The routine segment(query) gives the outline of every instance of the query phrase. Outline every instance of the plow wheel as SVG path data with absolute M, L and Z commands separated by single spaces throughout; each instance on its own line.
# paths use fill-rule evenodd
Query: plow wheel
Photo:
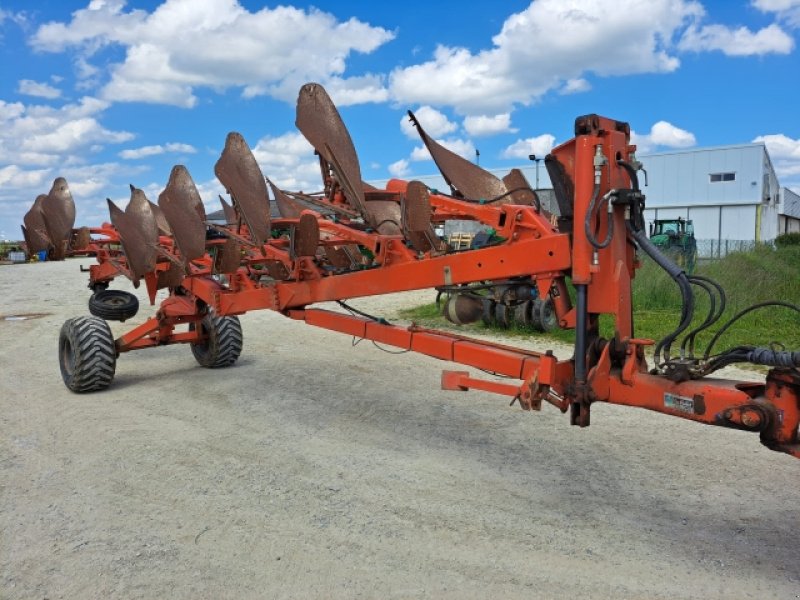
M 531 321 L 534 328 L 539 331 L 548 332 L 552 331 L 558 328 L 558 318 L 556 314 L 552 298 L 548 297 L 545 299 L 537 299 L 533 301 L 531 313 Z
M 136 315 L 138 311 L 139 305 L 138 298 L 134 295 L 124 291 L 116 290 L 103 290 L 97 292 L 90 297 L 88 304 L 90 313 L 105 320 L 124 321 Z
M 114 376 L 116 363 L 116 350 L 113 336 L 106 322 L 102 318 L 83 316 L 67 320 L 62 327 L 59 339 L 59 360 L 62 378 L 66 386 L 74 392 L 79 393 L 103 390 L 109 386 Z
M 495 316 L 496 324 L 502 328 L 506 329 L 510 327 L 512 323 L 514 309 L 505 303 L 497 302 L 495 309 Z
M 199 324 L 207 338 L 200 343 L 194 343 L 190 345 L 194 357 L 201 366 L 208 368 L 220 368 L 233 365 L 241 353 L 243 345 L 243 335 L 239 319 L 234 316 L 219 316 L 210 311 Z M 195 330 L 195 323 L 189 323 L 190 330 Z

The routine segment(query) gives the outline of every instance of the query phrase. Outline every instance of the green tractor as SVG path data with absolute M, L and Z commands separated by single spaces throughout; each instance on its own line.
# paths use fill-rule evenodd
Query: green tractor
M 654 220 L 650 226 L 650 239 L 662 252 L 670 257 L 689 274 L 693 272 L 697 259 L 697 247 L 692 220 L 675 219 Z

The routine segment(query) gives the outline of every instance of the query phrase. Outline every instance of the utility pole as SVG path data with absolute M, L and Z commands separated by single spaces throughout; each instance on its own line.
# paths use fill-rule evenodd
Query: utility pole
M 543 159 L 531 153 L 528 158 L 532 161 L 534 161 L 536 166 L 535 173 L 536 182 L 535 183 L 535 189 L 538 190 L 539 188 L 539 164 Z
M 476 148 L 475 152 L 476 158 L 476 165 L 480 166 L 480 153 L 478 149 Z

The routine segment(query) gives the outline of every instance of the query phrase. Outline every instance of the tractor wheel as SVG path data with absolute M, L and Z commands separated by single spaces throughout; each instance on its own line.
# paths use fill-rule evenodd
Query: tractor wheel
M 193 355 L 199 364 L 206 368 L 220 368 L 233 365 L 240 355 L 243 347 L 243 335 L 239 319 L 234 316 L 218 316 L 213 312 L 209 312 L 200 323 L 203 332 L 207 337 L 203 342 L 190 344 Z M 195 330 L 195 323 L 189 323 L 190 330 Z
M 114 376 L 117 355 L 113 336 L 106 322 L 98 317 L 83 316 L 67 320 L 62 327 L 59 338 L 59 359 L 62 378 L 66 386 L 74 392 L 79 393 L 103 390 L 109 386 Z
M 500 327 L 506 329 L 510 327 L 512 323 L 514 308 L 504 303 L 500 302 L 496 303 L 495 312 L 495 316 L 496 324 Z
M 495 323 L 496 301 L 492 299 L 487 297 L 482 300 L 483 306 L 482 321 L 485 326 L 493 326 Z
M 105 320 L 121 321 L 122 322 L 136 315 L 139 307 L 139 302 L 136 296 L 128 292 L 117 290 L 103 290 L 97 292 L 90 297 L 88 304 L 90 313 Z
M 531 325 L 531 311 L 533 304 L 533 300 L 528 300 L 519 304 L 515 308 L 515 319 L 518 324 L 522 326 L 527 327 Z
M 535 318 L 539 328 L 544 332 L 551 332 L 559 327 L 558 318 L 556 314 L 552 298 L 547 298 L 540 301 L 538 307 L 537 314 Z

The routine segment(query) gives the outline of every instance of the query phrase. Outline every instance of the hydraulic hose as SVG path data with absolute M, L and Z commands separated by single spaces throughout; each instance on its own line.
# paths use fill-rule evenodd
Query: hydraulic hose
M 691 324 L 694 308 L 694 299 L 690 283 L 684 271 L 665 256 L 659 251 L 642 230 L 636 230 L 629 221 L 626 228 L 642 250 L 643 250 L 663 269 L 667 272 L 678 285 L 680 289 L 682 298 L 682 309 L 681 320 L 677 328 L 658 343 L 654 352 L 655 363 L 660 365 L 662 349 L 666 360 L 668 362 L 670 358 L 669 353 L 672 342 Z

